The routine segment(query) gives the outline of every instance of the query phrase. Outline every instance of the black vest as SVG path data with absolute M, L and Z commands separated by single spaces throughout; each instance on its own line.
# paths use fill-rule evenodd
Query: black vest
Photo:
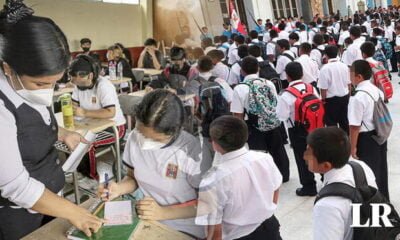
M 58 162 L 58 153 L 54 146 L 54 145 L 58 138 L 58 128 L 56 120 L 50 108 L 48 108 L 51 118 L 51 124 L 47 125 L 44 121 L 40 113 L 25 103 L 16 108 L 14 104 L 8 99 L 2 91 L 0 91 L 0 99 L 4 102 L 5 106 L 15 117 L 17 129 L 17 139 L 21 157 L 24 166 L 27 170 L 31 177 L 43 183 L 46 187 L 46 188 L 55 193 L 59 192 L 63 188 L 65 181 L 64 174 L 61 167 Z M 15 205 L 15 204 L 0 196 L 0 206 L 6 206 Z

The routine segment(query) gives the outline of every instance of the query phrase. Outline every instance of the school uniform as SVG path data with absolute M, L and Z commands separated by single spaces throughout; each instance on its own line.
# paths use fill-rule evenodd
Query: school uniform
M 0 240 L 17 240 L 39 228 L 43 219 L 43 215 L 29 210 L 37 202 L 44 192 L 47 189 L 54 193 L 61 191 L 64 186 L 65 180 L 63 172 L 58 157 L 58 153 L 54 146 L 55 143 L 58 139 L 58 126 L 51 108 L 44 106 L 33 104 L 27 101 L 15 92 L 8 82 L 4 74 L 0 71 L 0 150 L 1 154 L 0 181 Z
M 365 80 L 358 84 L 356 88 L 356 94 L 350 98 L 348 109 L 348 118 L 350 126 L 361 126 L 357 144 L 357 156 L 369 166 L 375 174 L 377 185 L 381 193 L 389 199 L 388 182 L 387 155 L 387 142 L 381 145 L 378 144 L 372 137 L 375 133 L 375 128 L 373 122 L 374 101 L 377 101 L 380 96 L 384 100 L 384 93 L 369 81 L 369 80 Z M 367 91 L 371 96 L 366 93 Z M 364 91 L 366 92 L 359 92 Z
M 346 40 L 349 36 L 350 38 L 350 34 L 348 30 L 343 31 L 341 32 L 339 37 L 338 44 L 339 46 L 343 46 L 344 44 L 345 38 Z
M 76 103 L 80 107 L 86 110 L 98 110 L 113 107 L 115 108 L 115 115 L 112 119 L 115 123 L 118 129 L 120 139 L 124 137 L 125 133 L 125 125 L 126 121 L 121 109 L 116 91 L 114 86 L 107 78 L 99 77 L 97 82 L 93 88 L 83 91 L 75 87 L 72 94 L 72 101 Z M 92 145 L 89 150 L 90 176 L 93 178 L 97 178 L 96 161 L 95 152 L 98 147 L 112 144 L 116 141 L 115 137 L 111 137 L 99 141 L 95 141 Z M 83 170 L 85 162 L 83 163 L 81 171 Z M 112 132 L 111 128 L 106 130 Z
M 278 38 L 279 40 L 284 39 L 289 40 L 289 33 L 286 31 L 280 31 L 278 35 Z
M 288 85 L 285 69 L 288 63 L 293 62 L 293 61 L 295 58 L 295 56 L 293 52 L 289 50 L 285 50 L 278 58 L 276 66 L 276 70 L 279 75 L 280 73 L 280 77 L 282 84 L 283 89 L 286 89 Z M 291 59 L 287 56 L 285 55 L 288 55 L 292 57 L 292 59 Z
M 304 43 L 308 42 L 308 35 L 307 31 L 303 30 L 305 31 L 300 31 L 299 36 L 299 41 L 300 43 Z
M 325 49 L 325 45 L 320 45 L 310 51 L 310 56 L 318 65 L 319 69 L 321 68 L 323 64 L 322 60 L 323 56 L 323 52 Z
M 224 43 L 220 46 L 217 48 L 219 50 L 223 52 L 226 59 L 228 51 L 230 47 L 230 44 L 227 42 L 226 42 Z
M 280 123 L 278 120 L 276 127 L 269 131 L 263 132 L 259 130 L 254 127 L 254 123 L 248 118 L 247 113 L 249 108 L 249 104 L 250 90 L 248 85 L 244 84 L 238 84 L 234 89 L 234 91 L 231 106 L 231 113 L 245 113 L 245 120 L 248 127 L 249 132 L 248 143 L 250 149 L 255 150 L 260 150 L 269 152 L 272 156 L 282 175 L 285 182 L 289 180 L 289 160 L 286 151 L 284 147 L 284 140 L 280 128 Z M 270 81 L 266 80 L 267 85 L 270 87 L 275 97 L 277 97 L 277 93 L 274 84 Z M 245 80 L 260 79 L 257 74 L 252 74 L 245 77 Z
M 184 131 L 182 131 L 174 142 L 167 146 L 161 147 L 156 147 L 144 143 L 143 137 L 137 130 L 133 130 L 127 141 L 123 155 L 123 163 L 133 170 L 138 187 L 143 193 L 145 197 L 152 197 L 160 206 L 166 206 L 180 204 L 198 199 L 198 195 L 197 190 L 200 183 L 202 174 L 208 170 L 211 166 L 211 159 L 206 159 L 202 157 L 202 151 L 200 141 L 190 134 Z M 171 228 L 191 235 L 201 239 L 205 237 L 204 229 L 200 226 L 196 225 L 193 217 L 188 219 L 179 219 L 159 221 Z
M 227 81 L 230 86 L 234 86 L 240 83 L 241 81 L 241 72 L 240 74 L 241 67 L 238 62 L 237 62 L 233 64 L 229 73 L 229 76 Z
M 266 31 L 263 35 L 263 41 L 265 44 L 269 42 L 271 39 L 270 40 L 270 35 L 269 31 Z
M 213 75 L 226 81 L 228 81 L 228 79 L 230 71 L 229 67 L 222 63 L 223 62 L 218 62 L 213 68 L 211 71 L 211 72 Z
M 319 70 L 318 65 L 309 55 L 305 54 L 303 54 L 298 58 L 294 61 L 298 62 L 302 65 L 303 73 L 303 79 L 302 77 L 303 82 L 311 84 L 314 86 L 316 86 L 319 74 Z
M 313 39 L 315 35 L 319 32 L 319 29 L 317 28 L 312 28 L 308 33 L 308 41 L 311 45 L 313 43 Z
M 326 197 L 319 200 L 313 207 L 313 239 L 336 240 L 340 239 L 343 240 L 353 240 L 352 215 L 352 200 L 341 197 Z M 334 168 L 324 174 L 324 178 L 322 186 L 323 187 L 329 184 L 337 182 L 347 184 L 355 188 L 355 184 L 352 167 L 347 164 L 341 168 Z M 365 173 L 368 185 L 372 187 L 376 188 L 375 178 L 373 172 L 366 164 L 361 161 L 351 160 L 360 164 Z
M 299 55 L 299 48 L 301 44 L 298 40 L 297 42 L 296 42 L 292 45 L 290 49 L 295 55 L 297 58 Z
M 366 41 L 361 37 L 360 37 L 356 39 L 355 39 L 351 45 L 347 48 L 347 54 L 343 56 L 342 60 L 346 65 L 351 66 L 354 61 L 363 59 L 362 57 L 361 48 L 360 50 L 361 45 Z
M 233 95 L 233 91 L 231 87 L 229 85 L 224 79 L 220 78 L 217 77 L 214 81 L 220 85 L 221 86 L 223 90 L 223 94 L 228 103 L 232 102 Z M 206 72 L 208 73 L 199 73 L 199 77 L 200 77 L 208 81 L 214 75 L 210 72 Z
M 250 239 L 255 240 L 260 239 L 281 240 L 279 229 L 279 223 L 274 215 L 277 205 L 272 202 L 275 190 L 278 190 L 282 182 L 282 177 L 272 159 L 270 155 L 265 153 L 250 151 L 243 147 L 243 148 L 221 155 L 215 157 L 214 165 L 210 170 L 203 178 L 200 184 L 199 195 L 199 203 L 197 211 L 196 224 L 206 226 L 222 224 L 222 239 L 226 240 L 239 239 Z
M 343 130 L 349 133 L 348 120 L 347 116 L 347 112 L 349 100 L 349 84 L 351 84 L 350 77 L 349 69 L 347 65 L 341 62 L 337 59 L 329 59 L 327 64 L 322 67 L 319 75 L 318 88 L 322 89 L 327 90 L 327 94 L 324 105 L 325 111 L 324 121 L 327 126 L 335 126 L 339 125 Z
M 228 65 L 230 66 L 234 64 L 236 62 L 240 60 L 240 57 L 238 55 L 238 47 L 236 43 L 235 42 L 229 47 L 228 54 Z
M 280 39 L 276 37 L 277 38 L 270 39 L 272 40 L 268 42 L 266 46 L 267 56 L 273 55 L 276 59 L 277 56 L 275 56 L 276 51 L 275 51 L 277 43 L 277 41 Z
M 399 68 L 400 62 L 400 48 L 399 50 L 395 50 L 396 60 L 397 58 L 397 64 L 394 66 L 398 66 L 396 67 Z M 395 46 L 399 47 L 400 45 L 400 35 L 397 35 L 395 39 Z
M 278 95 L 278 102 L 276 111 L 278 117 L 281 121 L 285 121 L 288 128 L 289 137 L 293 150 L 295 158 L 299 173 L 300 182 L 302 185 L 304 190 L 309 191 L 316 191 L 316 183 L 314 179 L 314 174 L 308 170 L 308 168 L 303 157 L 307 145 L 306 140 L 308 133 L 302 126 L 298 126 L 295 122 L 295 105 L 296 97 L 284 90 L 279 97 Z M 301 91 L 305 89 L 304 84 L 295 85 L 303 80 L 297 80 L 289 83 L 289 87 L 294 85 L 294 87 Z M 313 88 L 315 95 L 319 97 L 317 90 Z

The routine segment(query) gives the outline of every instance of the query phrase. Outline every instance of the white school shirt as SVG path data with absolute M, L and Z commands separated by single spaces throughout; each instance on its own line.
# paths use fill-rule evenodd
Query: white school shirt
M 189 133 L 182 131 L 176 141 L 170 146 L 163 148 L 143 150 L 138 140 L 139 133 L 135 130 L 129 135 L 123 155 L 123 160 L 124 164 L 133 169 L 135 178 L 139 188 L 143 193 L 145 197 L 150 197 L 154 198 L 156 202 L 162 206 L 166 206 L 179 204 L 194 200 L 198 198 L 197 190 L 200 183 L 202 174 L 206 172 L 211 166 L 211 159 L 206 159 L 202 157 L 202 151 L 200 141 Z M 204 238 L 205 235 L 203 227 L 195 225 L 194 218 L 182 219 L 159 221 L 173 229 L 188 233 L 199 238 Z
M 299 41 L 300 43 L 304 43 L 308 42 L 308 35 L 307 31 L 303 30 L 305 31 L 300 31 L 299 36 Z
M 303 79 L 302 77 L 303 82 L 308 83 L 316 82 L 318 80 L 319 72 L 319 68 L 317 62 L 310 58 L 312 57 L 308 56 L 310 55 L 304 54 L 295 60 L 295 61 L 300 63 L 302 65 L 303 73 Z
M 348 109 L 348 115 L 349 125 L 354 126 L 361 126 L 360 132 L 366 132 L 370 131 L 375 130 L 374 124 L 373 123 L 373 119 L 374 101 L 377 101 L 379 97 L 384 98 L 384 93 L 368 80 L 364 80 L 356 86 L 356 91 L 362 90 L 367 92 L 372 96 L 370 96 L 364 92 L 358 92 L 353 96 L 350 97 Z M 370 98 L 373 97 L 374 99 Z
M 294 96 L 290 93 L 286 91 L 283 91 L 278 97 L 278 101 L 276 111 L 279 120 L 284 121 L 286 122 L 286 126 L 289 128 L 293 127 L 293 125 L 295 121 L 295 105 L 296 97 Z M 295 86 L 294 87 L 301 91 L 305 89 L 305 85 L 303 84 L 299 84 Z M 289 87 L 290 87 L 298 83 L 302 83 L 302 80 L 297 80 L 289 83 Z M 313 92 L 315 96 L 320 97 L 317 91 L 313 86 Z
M 366 21 L 361 25 L 364 26 L 365 26 L 367 30 L 368 35 L 369 34 L 373 31 L 372 30 L 370 22 Z
M 266 46 L 267 55 L 272 55 L 276 56 L 275 55 L 276 42 L 280 39 L 276 38 L 273 38 L 270 43 L 269 41 Z M 274 43 L 271 43 L 272 42 Z
M 247 110 L 249 107 L 249 95 L 250 89 L 248 85 L 244 84 L 239 84 L 234 88 L 232 102 L 230 106 L 230 111 L 233 113 L 244 113 L 246 108 Z M 271 81 L 267 80 L 265 80 L 268 87 L 270 87 L 275 97 L 277 97 L 277 92 L 275 86 Z M 252 75 L 247 75 L 244 80 L 258 79 L 259 78 L 258 74 L 250 74 Z M 247 120 L 247 116 L 245 116 L 245 120 Z
M 319 49 L 312 49 L 312 52 L 311 50 L 310 55 L 311 59 L 312 59 L 317 63 L 319 68 L 321 68 L 323 64 L 322 63 L 322 59 L 323 55 L 322 55 L 321 51 L 324 51 L 325 49 L 325 45 L 320 45 L 316 47 Z
M 298 41 L 294 43 L 293 46 L 291 46 L 290 50 L 294 53 L 297 58 L 299 54 L 299 46 L 302 44 Z
M 217 50 L 218 49 L 214 46 L 210 46 L 204 49 L 204 54 L 207 55 L 207 53 L 213 50 Z
M 282 183 L 282 176 L 269 153 L 250 151 L 244 147 L 240 149 L 221 155 L 216 154 L 215 159 L 215 164 L 203 178 L 200 185 L 199 194 L 199 203 L 197 211 L 196 224 L 205 226 L 222 224 L 222 239 L 227 240 L 236 239 L 250 234 L 261 225 L 264 221 L 272 216 L 278 206 L 273 201 L 274 192 L 279 189 Z
M 286 56 L 282 54 L 287 54 L 295 58 L 295 56 L 293 52 L 289 50 L 285 50 L 278 58 L 276 66 L 276 70 L 279 75 L 280 73 L 280 78 L 281 80 L 285 80 L 287 79 L 285 69 L 287 64 L 293 61 Z
M 353 229 L 350 227 L 352 223 L 352 211 L 351 200 L 341 197 L 325 197 L 318 201 L 313 208 L 313 239 L 334 240 L 351 240 L 353 237 Z M 332 169 L 324 174 L 323 186 L 336 182 L 344 183 L 349 185 L 355 187 L 355 183 L 352 169 L 350 165 L 347 164 L 340 169 Z M 374 175 L 372 171 L 363 161 L 351 160 L 360 164 L 362 167 L 365 173 L 368 185 L 377 188 Z
M 390 42 L 394 41 L 393 40 L 393 38 L 394 28 L 391 26 L 387 26 L 389 27 L 385 27 L 385 31 L 384 38 L 385 38 Z
M 286 31 L 280 31 L 278 35 L 279 40 L 284 39 L 289 40 L 289 33 Z
M 211 71 L 212 74 L 217 77 L 225 80 L 226 82 L 228 79 L 230 70 L 229 67 L 224 64 L 220 62 L 218 62 Z
M 360 50 L 361 45 L 365 42 L 364 38 L 360 37 L 360 38 L 355 39 L 351 45 L 347 48 L 347 54 L 343 56 L 342 60 L 346 65 L 351 66 L 354 61 L 363 59 L 362 57 L 361 48 Z
M 313 43 L 313 39 L 316 34 L 319 33 L 319 29 L 317 28 L 312 28 L 308 33 L 309 39 L 308 37 L 308 41 L 311 45 Z
M 400 35 L 396 35 L 395 42 L 395 46 L 400 46 Z M 400 50 L 399 48 L 399 50 L 395 50 L 395 52 L 399 52 Z
M 339 59 L 329 59 L 327 64 L 324 65 L 320 71 L 319 75 L 318 88 L 322 89 L 327 90 L 326 98 L 338 97 L 342 97 L 349 94 L 349 90 L 348 85 L 351 84 L 350 78 L 350 74 L 349 69 L 347 65 L 339 61 Z
M 269 31 L 266 31 L 263 36 L 263 41 L 264 43 L 268 43 L 270 40 L 270 36 Z
M 117 126 L 124 125 L 126 121 L 121 109 L 115 87 L 109 80 L 103 77 L 99 77 L 97 84 L 93 88 L 84 91 L 80 90 L 75 86 L 72 95 L 72 100 L 77 103 L 78 103 L 80 107 L 86 110 L 97 110 L 104 109 L 110 107 L 115 107 L 115 116 L 110 119 L 114 120 Z
M 240 60 L 240 57 L 238 55 L 238 49 L 237 49 L 238 47 L 235 42 L 229 47 L 228 56 L 228 64 L 231 65 Z
M 30 176 L 22 161 L 17 138 L 17 129 L 15 116 L 6 108 L 4 102 L 0 99 L 0 150 L 1 154 L 0 163 L 0 192 L 2 197 L 7 199 L 20 207 L 28 209 L 32 207 L 39 199 L 42 195 L 45 189 L 45 185 L 41 182 Z M 49 110 L 44 106 L 32 104 L 18 95 L 8 82 L 2 71 L 0 71 L 0 90 L 3 92 L 16 108 L 20 107 L 22 104 L 26 104 L 33 108 L 40 114 L 43 119 L 43 122 L 47 125 L 51 125 L 51 118 Z
M 228 81 L 227 81 L 230 86 L 235 85 L 239 83 L 240 81 L 240 72 L 241 68 L 239 64 L 239 63 L 235 62 L 237 63 L 233 64 L 229 73 Z
M 346 40 L 349 36 L 350 38 L 350 34 L 348 30 L 344 31 L 343 30 L 340 34 L 339 40 L 338 41 L 338 45 L 343 46 L 344 44 L 345 38 Z
M 214 81 L 220 85 L 224 91 L 224 95 L 228 103 L 229 103 L 232 101 L 233 91 L 231 87 L 229 85 L 224 79 L 220 78 L 217 77 Z M 211 72 L 206 72 L 208 73 L 199 73 L 199 76 L 208 81 L 212 74 Z

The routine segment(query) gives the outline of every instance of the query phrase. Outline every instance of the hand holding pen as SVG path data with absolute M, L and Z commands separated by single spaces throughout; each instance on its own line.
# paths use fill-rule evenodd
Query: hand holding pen
M 106 172 L 105 176 L 105 180 L 104 184 L 100 184 L 99 189 L 98 187 L 98 192 L 97 194 L 99 198 L 104 201 L 109 201 L 116 198 L 120 196 L 119 190 L 119 186 L 117 183 L 110 181 L 108 174 Z

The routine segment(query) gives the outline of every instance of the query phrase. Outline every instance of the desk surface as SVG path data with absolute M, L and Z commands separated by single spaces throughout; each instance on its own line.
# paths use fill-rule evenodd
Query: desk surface
M 142 97 L 144 97 L 148 92 L 145 90 L 139 90 L 141 91 L 137 91 L 129 94 L 129 96 Z M 184 95 L 178 95 L 178 96 L 182 101 L 186 101 L 194 98 L 195 96 L 195 94 L 188 94 Z
M 131 240 L 144 240 L 142 239 L 151 240 L 193 240 L 193 238 L 187 236 L 177 231 L 171 229 L 164 225 L 157 222 L 151 221 L 141 221 L 138 225 L 133 236 Z M 30 234 L 21 239 L 24 240 L 66 240 L 66 233 L 71 226 L 71 224 L 66 219 L 57 218 L 49 223 Z M 95 199 L 90 199 L 87 201 L 80 205 L 85 208 L 89 208 L 93 203 Z
M 85 118 L 81 120 L 78 120 L 74 119 L 74 124 L 75 128 L 71 131 L 74 131 L 82 134 L 86 133 L 87 130 L 91 131 L 95 133 L 97 133 L 115 125 L 115 121 L 107 119 L 101 119 Z M 61 111 L 60 113 L 55 114 L 56 119 L 58 124 L 60 127 L 64 127 L 63 118 Z M 72 129 L 67 129 L 70 130 Z
M 124 77 L 121 79 L 114 80 L 110 80 L 113 84 L 117 85 L 118 84 L 127 83 L 131 81 L 131 78 Z
M 143 71 L 145 75 L 153 76 L 161 74 L 164 71 L 162 70 L 153 69 L 139 68 L 134 68 L 131 70 L 138 71 Z
M 54 97 L 57 97 L 63 95 L 65 93 L 72 93 L 74 88 L 72 87 L 63 87 L 65 88 L 61 88 L 54 92 Z

